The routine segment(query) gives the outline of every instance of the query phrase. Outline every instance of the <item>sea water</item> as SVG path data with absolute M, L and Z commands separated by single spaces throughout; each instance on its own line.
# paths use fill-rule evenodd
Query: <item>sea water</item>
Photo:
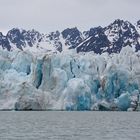
M 138 112 L 86 112 L 88 111 L 82 112 L 77 112 L 71 111 L 73 112 L 55 111 L 41 111 L 32 112 L 34 111 L 28 112 L 20 111 L 22 112 L 8 111 L 1 111 L 0 114 L 0 140 L 140 140 L 140 113 Z

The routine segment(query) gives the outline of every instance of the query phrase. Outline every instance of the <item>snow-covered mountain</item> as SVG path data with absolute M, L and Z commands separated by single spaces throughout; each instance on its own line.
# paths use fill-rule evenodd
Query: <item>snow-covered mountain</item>
M 52 32 L 44 34 L 34 30 L 31 30 L 27 31 L 23 29 L 13 28 L 12 30 L 8 31 L 7 35 L 5 37 L 0 31 L 0 46 L 4 49 L 6 49 L 10 51 L 16 49 L 22 49 L 20 50 L 29 49 L 35 49 L 44 51 L 58 51 L 60 52 L 71 49 L 75 49 L 78 52 L 86 52 L 93 51 L 100 54 L 104 52 L 112 53 L 116 53 L 120 52 L 122 48 L 129 45 L 131 47 L 137 51 L 140 49 L 140 21 L 137 22 L 135 26 L 129 22 L 118 19 L 106 27 L 98 27 L 92 28 L 87 31 L 81 31 L 76 28 L 68 28 L 61 32 L 59 31 Z

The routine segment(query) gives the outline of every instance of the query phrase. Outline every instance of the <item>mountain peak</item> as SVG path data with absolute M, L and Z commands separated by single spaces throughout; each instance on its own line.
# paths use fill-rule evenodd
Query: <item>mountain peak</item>
M 131 47 L 135 48 L 137 52 L 140 48 L 139 42 L 140 38 L 139 30 L 140 26 L 140 19 L 138 22 L 137 20 L 137 25 L 136 27 L 128 21 L 125 21 L 121 19 L 117 19 L 109 25 L 105 27 L 97 26 L 99 27 L 90 28 L 89 30 L 82 32 L 76 27 L 64 29 L 61 33 L 60 31 L 56 31 L 45 34 L 42 34 L 35 30 L 34 29 L 30 30 L 26 30 L 18 28 L 14 28 L 9 31 L 8 32 L 6 36 L 4 36 L 0 31 L 0 46 L 5 49 L 6 47 L 9 51 L 17 48 L 23 50 L 28 47 L 34 47 L 38 48 L 40 45 L 40 47 L 50 51 L 54 49 L 60 52 L 64 50 L 65 49 L 76 49 L 78 53 L 79 52 L 84 51 L 84 52 L 93 51 L 100 54 L 104 52 L 112 53 L 116 53 L 120 52 L 122 48 L 128 45 Z M 42 47 L 42 44 L 44 44 L 44 47 Z
M 118 24 L 119 26 L 126 21 L 120 19 L 116 19 L 112 24 Z

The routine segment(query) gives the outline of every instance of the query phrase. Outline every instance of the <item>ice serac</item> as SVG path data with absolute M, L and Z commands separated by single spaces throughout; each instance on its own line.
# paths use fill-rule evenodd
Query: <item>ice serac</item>
M 0 50 L 0 109 L 3 110 L 7 109 L 18 110 L 99 110 L 106 111 L 111 110 L 130 111 L 134 111 L 139 109 L 140 79 L 140 52 L 134 52 L 131 47 L 124 47 L 119 54 L 112 54 L 104 53 L 100 55 L 92 52 L 86 53 L 77 53 L 73 51 L 65 52 L 54 54 L 55 53 L 50 54 L 48 53 L 44 54 L 40 53 L 33 54 L 28 51 L 21 51 L 17 50 L 10 52 L 4 50 Z
M 61 102 L 63 103 L 63 109 L 70 110 L 90 110 L 91 102 L 91 93 L 90 89 L 86 84 L 83 79 L 77 78 L 73 78 L 68 81 L 67 86 L 63 92 L 63 96 L 64 104 L 62 100 Z

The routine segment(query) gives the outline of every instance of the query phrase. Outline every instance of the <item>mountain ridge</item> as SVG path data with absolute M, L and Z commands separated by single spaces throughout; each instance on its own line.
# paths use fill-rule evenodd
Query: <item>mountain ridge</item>
M 62 31 L 57 31 L 44 34 L 37 31 L 33 29 L 31 30 L 26 30 L 22 29 L 14 28 L 8 31 L 8 33 L 4 36 L 1 31 L 0 34 L 0 47 L 9 51 L 16 49 L 25 50 L 23 49 L 31 47 L 34 48 L 41 48 L 42 50 L 49 51 L 56 51 L 61 52 L 65 50 L 74 49 L 79 53 L 80 52 L 86 52 L 93 51 L 98 54 L 100 54 L 104 52 L 113 53 L 119 53 L 123 47 L 128 46 L 133 47 L 136 51 L 140 50 L 140 20 L 136 22 L 136 26 L 132 24 L 128 21 L 117 19 L 106 27 L 102 27 L 100 26 L 92 28 L 86 31 L 80 31 L 77 27 L 69 28 L 66 29 Z

